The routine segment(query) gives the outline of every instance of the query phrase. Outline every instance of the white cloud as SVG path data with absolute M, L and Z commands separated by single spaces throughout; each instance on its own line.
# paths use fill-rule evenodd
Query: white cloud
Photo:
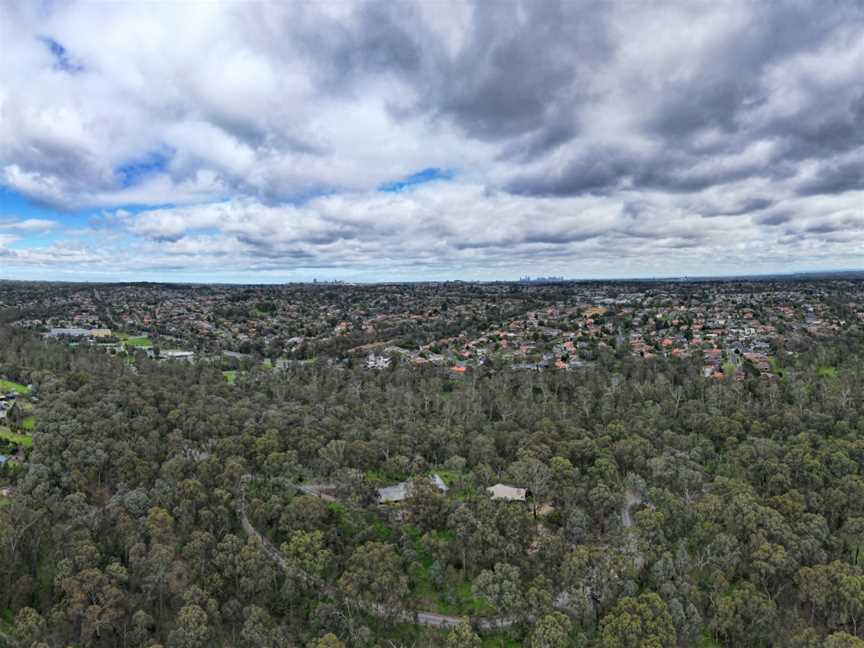
M 55 221 L 48 219 L 31 218 L 25 219 L 17 219 L 5 220 L 0 216 L 0 230 L 24 232 L 43 232 L 58 228 L 59 224 Z
M 269 271 L 331 266 L 359 272 L 518 274 L 537 267 L 563 274 L 688 272 L 721 265 L 737 272 L 751 264 L 860 262 L 864 147 L 864 97 L 861 93 L 864 16 L 856 2 L 836 2 L 831 12 L 798 3 L 632 4 L 511 2 L 478 4 L 453 0 L 446 8 L 419 3 L 3 3 L 0 36 L 6 58 L 0 72 L 0 185 L 46 205 L 65 210 L 143 206 L 145 211 L 103 221 L 92 241 L 27 248 L 13 238 L 51 229 L 45 217 L 1 224 L 4 267 L 52 264 L 99 268 Z M 429 167 L 455 170 L 456 181 L 433 183 L 396 194 L 377 193 L 377 186 Z M 66 64 L 50 53 L 46 38 L 64 47 Z

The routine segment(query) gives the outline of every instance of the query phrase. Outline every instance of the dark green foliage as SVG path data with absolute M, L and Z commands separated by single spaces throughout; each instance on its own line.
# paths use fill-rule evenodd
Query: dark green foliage
M 440 369 L 397 367 L 387 372 L 299 365 L 282 372 L 253 370 L 231 387 L 216 367 L 159 364 L 142 359 L 131 372 L 127 363 L 100 352 L 47 344 L 24 334 L 0 328 L 0 366 L 39 393 L 38 420 L 27 465 L 5 477 L 15 492 L 0 502 L 0 609 L 5 610 L 0 635 L 53 646 L 369 646 L 397 640 L 402 627 L 371 616 L 359 602 L 410 609 L 425 604 L 479 616 L 497 611 L 514 622 L 493 640 L 531 646 L 858 646 L 864 633 L 864 580 L 860 552 L 864 522 L 864 350 L 851 338 L 789 358 L 783 380 L 705 381 L 696 365 L 611 357 L 582 372 L 478 372 L 468 380 L 455 380 Z M 490 629 L 461 626 L 453 632 L 413 628 L 403 634 L 419 646 L 471 646 Z M 247 516 L 291 568 L 313 576 L 313 580 L 287 577 L 264 546 L 246 533 L 238 515 L 242 483 Z M 377 507 L 374 487 L 414 478 L 413 496 L 401 506 Z M 531 489 L 526 502 L 492 501 L 484 488 L 499 481 Z M 451 488 L 443 495 L 427 480 L 439 470 Z M 820 378 L 814 368 L 828 361 L 837 375 Z M 328 500 L 296 486 L 321 485 Z

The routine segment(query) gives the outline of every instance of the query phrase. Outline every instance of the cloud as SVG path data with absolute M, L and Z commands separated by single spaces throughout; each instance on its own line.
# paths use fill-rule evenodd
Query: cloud
M 121 264 L 124 268 L 232 267 L 251 272 L 315 266 L 457 273 L 530 270 L 531 263 L 549 264 L 568 273 L 621 269 L 615 259 L 631 259 L 629 269 L 703 267 L 705 259 L 730 266 L 798 260 L 803 264 L 850 258 L 842 229 L 858 232 L 864 186 L 864 6 L 854 0 L 832 2 L 830 12 L 819 4 L 798 2 L 626 3 L 443 0 L 439 3 L 119 3 L 3 3 L 0 36 L 7 58 L 0 72 L 0 185 L 56 212 L 103 211 L 89 220 L 95 239 L 122 231 L 121 254 L 77 242 L 29 250 L 17 240 L 14 263 Z M 0 228 L 21 237 L 49 228 L 44 223 Z
M 43 232 L 58 228 L 59 224 L 55 220 L 34 218 L 5 220 L 0 217 L 0 231 L 9 231 L 26 232 L 30 233 L 35 232 Z
M 225 268 L 247 271 L 264 268 L 288 271 L 316 268 L 340 269 L 348 272 L 409 273 L 413 276 L 433 276 L 456 268 L 475 277 L 504 270 L 514 275 L 535 266 L 554 269 L 570 276 L 583 276 L 588 268 L 642 269 L 655 266 L 700 268 L 707 254 L 714 263 L 731 269 L 749 263 L 783 265 L 799 248 L 789 235 L 823 234 L 857 226 L 856 209 L 864 194 L 842 196 L 827 200 L 817 196 L 796 198 L 776 205 L 759 204 L 755 216 L 738 205 L 734 196 L 722 216 L 694 212 L 692 196 L 630 192 L 625 200 L 596 196 L 541 198 L 490 190 L 484 185 L 455 181 L 443 184 L 429 183 L 406 188 L 398 193 L 370 192 L 321 196 L 299 205 L 271 205 L 249 198 L 202 205 L 164 208 L 106 217 L 132 234 L 151 265 L 159 258 L 172 267 Z M 822 260 L 841 252 L 861 256 L 860 248 L 841 249 L 837 242 L 822 240 L 807 251 Z M 715 196 L 705 193 L 697 203 L 724 209 Z M 795 226 L 792 214 L 801 214 L 799 226 Z

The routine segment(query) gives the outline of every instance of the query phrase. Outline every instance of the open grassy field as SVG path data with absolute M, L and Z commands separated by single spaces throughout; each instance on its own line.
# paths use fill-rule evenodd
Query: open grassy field
M 222 373 L 226 380 L 229 385 L 235 384 L 237 375 L 237 370 L 230 370 L 228 371 L 223 371 Z
M 6 439 L 25 447 L 32 447 L 33 441 L 32 436 L 12 433 L 9 428 L 0 426 L 0 438 Z
M 24 418 L 21 424 L 22 429 L 30 431 L 34 429 L 36 422 L 36 418 L 33 416 L 29 416 Z
M 152 346 L 152 341 L 146 336 L 132 336 L 126 333 L 115 332 L 115 335 L 120 342 L 126 347 L 145 347 Z
M 0 392 L 7 392 L 12 391 L 24 394 L 30 392 L 27 386 L 19 383 L 7 380 L 0 379 Z
M 126 338 L 123 342 L 125 346 L 130 347 L 145 347 L 152 346 L 152 341 L 148 337 L 144 336 L 140 336 L 138 337 L 134 337 Z

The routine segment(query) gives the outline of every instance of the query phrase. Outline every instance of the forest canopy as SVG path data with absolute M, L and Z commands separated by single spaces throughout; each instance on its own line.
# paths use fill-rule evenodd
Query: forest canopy
M 862 646 L 864 626 L 864 476 L 863 357 L 858 339 L 840 337 L 783 357 L 782 378 L 705 379 L 696 361 L 605 356 L 580 372 L 524 372 L 479 368 L 459 377 L 437 367 L 396 367 L 378 372 L 345 366 L 295 365 L 280 371 L 256 366 L 229 384 L 217 366 L 137 360 L 133 372 L 126 361 L 93 349 L 44 341 L 26 332 L 0 328 L 0 376 L 32 388 L 37 416 L 22 461 L 0 467 L 0 478 L 13 489 L 0 503 L 0 646 L 242 646 L 653 646 Z M 498 483 L 526 489 L 525 502 L 491 498 L 486 489 Z M 376 488 L 407 482 L 406 500 L 382 506 Z

